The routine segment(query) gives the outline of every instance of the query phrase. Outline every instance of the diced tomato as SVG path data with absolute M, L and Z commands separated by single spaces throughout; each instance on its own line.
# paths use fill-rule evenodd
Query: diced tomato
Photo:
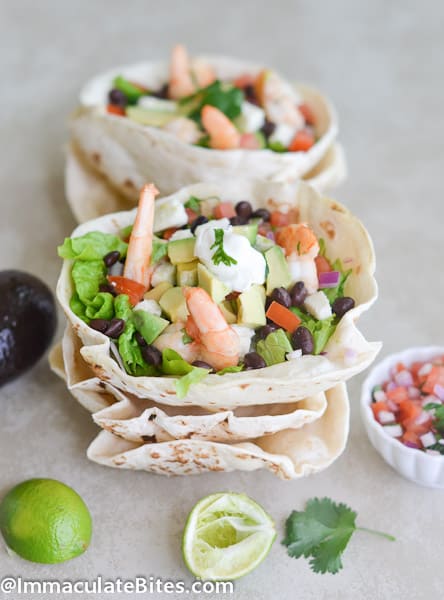
M 430 431 L 430 425 L 431 421 L 428 421 L 424 423 L 418 424 L 410 421 L 405 423 L 405 430 L 418 435 L 419 436 L 423 435 L 428 432 Z
M 214 209 L 214 216 L 216 219 L 227 218 L 231 218 L 237 215 L 233 203 L 228 201 L 224 201 L 217 205 Z
M 266 312 L 266 316 L 275 323 L 286 330 L 292 333 L 298 328 L 301 322 L 298 316 L 291 311 L 287 308 L 275 301 L 273 301 Z
M 420 447 L 422 447 L 422 445 L 418 434 L 412 431 L 405 431 L 402 436 L 401 440 L 405 443 L 409 443 L 414 444 Z
M 185 208 L 188 218 L 188 224 L 191 224 L 198 216 L 198 214 L 190 208 Z
M 117 105 L 112 104 L 108 104 L 107 108 L 107 112 L 118 116 L 125 116 L 125 108 Z
M 289 213 L 285 213 L 278 211 L 273 211 L 270 216 L 270 223 L 272 227 L 280 227 L 287 226 L 290 222 L 290 218 L 288 214 Z
M 408 392 L 406 387 L 402 386 L 399 386 L 391 390 L 386 390 L 386 394 L 387 398 L 388 398 L 397 404 L 399 404 L 403 401 L 405 400 L 409 400 Z
M 444 366 L 437 365 L 433 365 L 432 369 L 427 376 L 426 380 L 422 388 L 422 391 L 428 394 L 434 394 L 434 389 L 436 385 L 444 386 Z
M 306 130 L 299 130 L 296 134 L 291 143 L 288 149 L 290 152 L 307 151 L 313 146 L 315 142 L 315 138 L 314 134 L 310 131 Z
M 423 366 L 424 362 L 417 361 L 412 364 L 410 368 L 410 371 L 413 377 L 415 387 L 423 384 L 426 378 L 425 376 L 419 376 L 419 372 Z
M 398 362 L 395 367 L 395 371 L 398 373 L 403 371 L 408 370 L 406 366 L 401 362 Z
M 249 85 L 254 85 L 255 81 L 255 79 L 253 75 L 249 74 L 244 74 L 240 76 L 239 76 L 233 81 L 233 85 L 238 88 L 242 89 Z
M 163 239 L 168 240 L 172 237 L 172 236 L 177 230 L 178 229 L 174 227 L 170 227 L 172 228 L 166 229 L 163 233 Z
M 315 262 L 318 276 L 323 273 L 329 272 L 333 269 L 332 268 L 328 260 L 323 256 L 320 255 L 315 258 Z
M 402 400 L 399 404 L 399 414 L 398 418 L 402 425 L 410 423 L 408 422 L 414 422 L 418 418 L 422 411 L 422 408 L 420 404 L 411 400 Z
M 389 411 L 389 409 L 385 401 L 378 401 L 380 402 L 375 402 L 370 405 L 373 412 L 375 418 L 377 418 L 380 411 Z
M 307 103 L 302 103 L 302 104 L 298 106 L 298 108 L 305 120 L 306 124 L 310 125 L 314 125 L 315 123 L 315 119 L 313 111 Z
M 144 285 L 131 279 L 126 278 L 122 276 L 114 276 L 108 275 L 107 278 L 118 294 L 123 294 L 128 295 L 131 305 L 134 306 L 141 300 L 146 290 Z
M 261 144 L 257 136 L 252 133 L 245 133 L 241 135 L 240 142 L 240 147 L 244 149 L 256 150 L 261 148 Z

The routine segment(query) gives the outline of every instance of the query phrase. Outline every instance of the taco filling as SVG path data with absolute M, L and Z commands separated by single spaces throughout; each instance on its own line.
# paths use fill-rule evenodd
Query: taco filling
M 155 206 L 156 187 L 149 183 L 142 190 L 134 224 L 115 235 L 94 230 L 80 237 L 67 238 L 57 251 L 61 257 L 72 261 L 71 273 L 73 289 L 70 309 L 91 328 L 111 338 L 111 350 L 116 360 L 127 373 L 134 376 L 180 376 L 178 393 L 185 395 L 191 384 L 199 381 L 209 373 L 221 374 L 264 368 L 309 354 L 321 354 L 343 315 L 355 306 L 354 300 L 344 295 L 344 286 L 351 271 L 344 270 L 340 260 L 333 261 L 326 254 L 324 240 L 317 238 L 309 224 L 298 222 L 298 211 L 280 212 L 262 208 L 255 210 L 247 200 L 232 204 L 217 197 L 201 198 L 192 196 L 183 204 L 179 202 Z M 154 230 L 174 221 L 178 226 Z
M 222 81 L 218 79 L 211 65 L 200 59 L 190 59 L 185 48 L 179 44 L 173 48 L 169 68 L 169 79 L 158 89 L 148 89 L 138 81 L 130 81 L 121 75 L 115 77 L 108 95 L 107 113 L 128 118 L 142 125 L 158 127 L 170 133 L 186 143 L 220 150 L 239 149 L 254 150 L 266 148 L 276 152 L 304 152 L 309 150 L 317 140 L 316 119 L 312 109 L 292 86 L 271 69 L 264 69 L 256 74 L 246 73 L 233 80 Z

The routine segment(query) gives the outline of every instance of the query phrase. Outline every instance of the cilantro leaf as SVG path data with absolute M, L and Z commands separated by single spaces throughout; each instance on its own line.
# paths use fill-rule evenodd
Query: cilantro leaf
M 180 103 L 186 115 L 193 120 L 200 124 L 201 116 L 201 110 L 206 105 L 210 105 L 217 108 L 231 120 L 240 115 L 242 103 L 244 99 L 244 93 L 233 85 L 216 80 L 206 87 L 199 90 L 194 94 L 182 99 Z
M 355 523 L 357 514 L 345 504 L 333 502 L 330 498 L 313 498 L 307 502 L 305 511 L 292 511 L 286 522 L 286 536 L 282 543 L 286 546 L 289 556 L 296 558 L 304 557 L 309 559 L 309 563 L 313 571 L 317 573 L 337 573 L 342 567 L 342 555 L 354 531 L 360 530 L 382 536 L 392 541 L 396 538 L 390 535 L 369 529 L 357 527 Z
M 215 241 L 211 247 L 210 245 L 210 249 L 216 249 L 216 250 L 212 257 L 213 262 L 217 267 L 221 262 L 228 266 L 237 264 L 237 260 L 226 254 L 223 247 L 224 233 L 223 229 L 214 229 Z
M 424 410 L 434 410 L 433 423 L 434 426 L 439 433 L 444 436 L 444 405 L 439 403 L 429 403 L 424 406 Z
M 201 212 L 200 211 L 200 205 L 201 199 L 198 198 L 194 196 L 190 196 L 190 197 L 187 202 L 184 203 L 185 208 L 188 208 L 192 210 L 197 213 Z

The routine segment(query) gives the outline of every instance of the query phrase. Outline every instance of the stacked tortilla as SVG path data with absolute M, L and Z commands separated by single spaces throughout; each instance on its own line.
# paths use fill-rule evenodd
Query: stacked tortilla
M 190 196 L 205 197 L 215 196 L 235 202 L 248 198 L 254 208 L 298 212 L 300 221 L 309 223 L 317 235 L 324 238 L 328 256 L 342 260 L 352 272 L 346 283 L 346 294 L 355 298 L 356 306 L 342 317 L 322 356 L 309 355 L 262 369 L 221 375 L 211 374 L 199 383 L 191 386 L 185 398 L 177 397 L 174 377 L 134 377 L 125 372 L 108 337 L 92 329 L 71 311 L 69 303 L 72 294 L 71 261 L 65 260 L 57 289 L 58 298 L 69 322 L 62 344 L 53 351 L 51 358 L 53 369 L 66 380 L 68 388 L 81 404 L 93 413 L 94 420 L 103 430 L 88 448 L 88 458 L 101 464 L 120 468 L 139 469 L 162 474 L 193 474 L 208 471 L 253 470 L 265 468 L 285 479 L 298 478 L 324 469 L 341 454 L 347 440 L 349 411 L 345 381 L 368 366 L 374 360 L 381 344 L 367 342 L 355 325 L 359 317 L 377 298 L 377 286 L 373 275 L 375 266 L 372 243 L 362 224 L 343 206 L 321 195 L 305 183 L 293 184 L 271 181 L 230 181 L 224 184 L 195 184 L 156 202 L 156 215 L 166 214 L 178 203 L 184 203 Z M 104 216 L 79 226 L 72 235 L 76 238 L 92 230 L 114 233 L 133 223 L 135 214 L 134 210 Z
M 144 85 L 149 89 L 157 89 L 168 80 L 168 64 L 164 62 L 146 62 L 115 69 L 98 76 L 87 83 L 81 93 L 79 107 L 71 120 L 71 138 L 67 152 L 66 175 L 66 197 L 78 222 L 84 222 L 104 214 L 130 208 L 136 205 L 140 188 L 148 181 L 153 181 L 163 195 L 170 194 L 183 187 L 199 181 L 216 182 L 233 178 L 247 181 L 270 180 L 291 183 L 303 178 L 321 192 L 334 187 L 345 178 L 346 170 L 343 152 L 337 141 L 338 125 L 335 111 L 328 99 L 315 89 L 301 84 L 294 85 L 298 94 L 310 107 L 316 119 L 317 142 L 307 151 L 277 153 L 270 150 L 214 150 L 185 143 L 163 129 L 148 126 L 108 113 L 106 109 L 108 94 L 115 76 L 120 75 Z M 210 64 L 219 80 L 232 80 L 246 73 L 254 75 L 262 70 L 263 66 L 228 57 L 210 56 L 196 59 Z

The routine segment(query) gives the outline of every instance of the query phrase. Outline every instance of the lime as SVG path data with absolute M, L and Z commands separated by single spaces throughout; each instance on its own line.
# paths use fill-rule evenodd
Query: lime
M 226 492 L 207 496 L 197 503 L 188 517 L 183 535 L 182 546 L 183 557 L 188 568 L 195 576 L 205 580 L 230 580 L 238 578 L 252 571 L 267 555 L 276 537 L 276 533 L 273 521 L 260 505 L 244 494 Z
M 50 479 L 31 479 L 16 486 L 6 495 L 0 505 L 0 530 L 8 546 L 21 557 L 30 561 L 41 563 L 59 563 L 81 555 L 87 548 L 91 538 L 92 526 L 91 517 L 87 507 L 81 498 L 73 489 L 58 481 Z

